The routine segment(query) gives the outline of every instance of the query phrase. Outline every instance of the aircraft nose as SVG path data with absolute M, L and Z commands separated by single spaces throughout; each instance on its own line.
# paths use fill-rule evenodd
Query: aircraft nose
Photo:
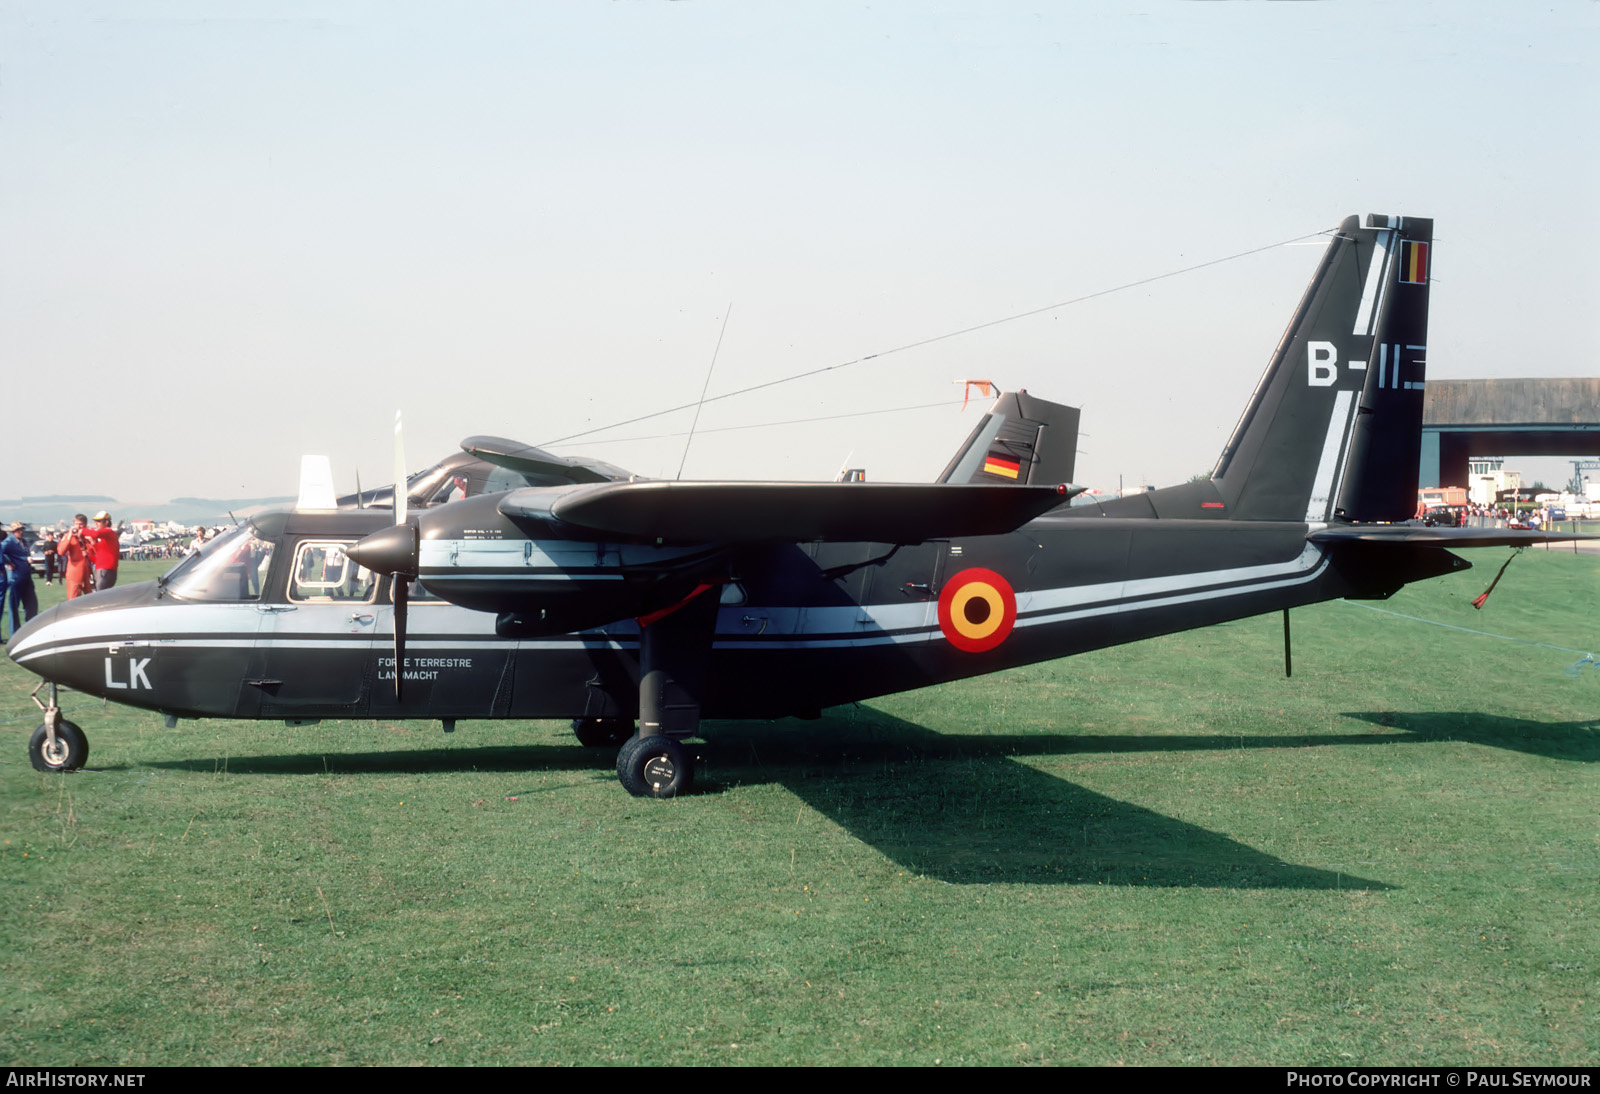
M 418 529 L 414 523 L 409 522 L 387 528 L 366 537 L 346 550 L 347 556 L 368 569 L 381 574 L 393 574 L 398 573 L 415 574 L 418 566 Z
M 45 640 L 44 632 L 65 617 L 68 604 L 61 604 L 48 609 L 41 613 L 14 632 L 6 646 L 7 653 L 13 661 L 20 662 L 25 656 L 28 650 L 37 647 Z

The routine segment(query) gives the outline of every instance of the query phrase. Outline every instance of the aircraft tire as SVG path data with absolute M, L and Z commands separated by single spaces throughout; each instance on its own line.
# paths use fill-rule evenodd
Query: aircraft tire
M 633 735 L 633 726 L 629 719 L 613 718 L 583 717 L 573 719 L 571 724 L 574 734 L 582 745 L 592 748 L 617 748 Z
M 52 751 L 49 746 L 47 730 L 43 723 L 38 727 L 30 740 L 29 753 L 32 766 L 39 771 L 73 771 L 83 767 L 88 755 L 88 744 L 86 736 L 77 724 L 64 720 L 58 724 L 56 735 L 56 748 Z
M 619 750 L 617 762 L 617 774 L 624 788 L 635 797 L 670 798 L 688 791 L 693 781 L 694 772 L 692 755 L 683 745 L 663 734 L 646 737 L 632 736 Z

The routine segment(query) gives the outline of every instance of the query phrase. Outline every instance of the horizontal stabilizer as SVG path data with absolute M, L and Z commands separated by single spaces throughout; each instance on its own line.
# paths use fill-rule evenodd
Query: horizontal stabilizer
M 645 541 L 754 543 L 760 542 L 855 541 L 913 544 L 931 539 L 1008 533 L 1084 489 L 1076 486 L 1000 486 L 955 484 L 794 483 L 649 481 L 611 483 L 558 491 L 531 488 L 509 492 L 499 503 L 499 511 L 510 518 L 553 519 L 600 534 Z
M 461 449 L 489 463 L 518 472 L 534 480 L 552 485 L 608 482 L 630 479 L 629 472 L 597 460 L 561 457 L 538 448 L 503 438 L 488 436 L 473 436 L 461 441 Z
M 1503 546 L 1528 546 L 1545 543 L 1595 539 L 1599 537 L 1576 533 L 1534 531 L 1503 528 L 1447 528 L 1395 524 L 1391 525 L 1336 525 L 1314 530 L 1307 537 L 1311 542 L 1321 544 L 1341 542 L 1391 543 L 1460 548 Z

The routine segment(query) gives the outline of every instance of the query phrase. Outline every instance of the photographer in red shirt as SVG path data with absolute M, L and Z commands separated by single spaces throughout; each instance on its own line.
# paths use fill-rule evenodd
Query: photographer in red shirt
M 116 582 L 120 552 L 119 533 L 111 527 L 111 518 L 109 512 L 101 511 L 93 517 L 97 527 L 84 530 L 83 537 L 92 542 L 91 559 L 94 569 L 94 590 L 100 591 L 112 588 Z

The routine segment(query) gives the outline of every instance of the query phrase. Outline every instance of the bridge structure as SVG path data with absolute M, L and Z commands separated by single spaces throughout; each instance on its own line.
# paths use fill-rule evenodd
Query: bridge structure
M 1425 389 L 1419 487 L 1467 485 L 1469 457 L 1522 456 L 1600 456 L 1600 378 L 1528 378 L 1520 379 L 1429 380 Z

